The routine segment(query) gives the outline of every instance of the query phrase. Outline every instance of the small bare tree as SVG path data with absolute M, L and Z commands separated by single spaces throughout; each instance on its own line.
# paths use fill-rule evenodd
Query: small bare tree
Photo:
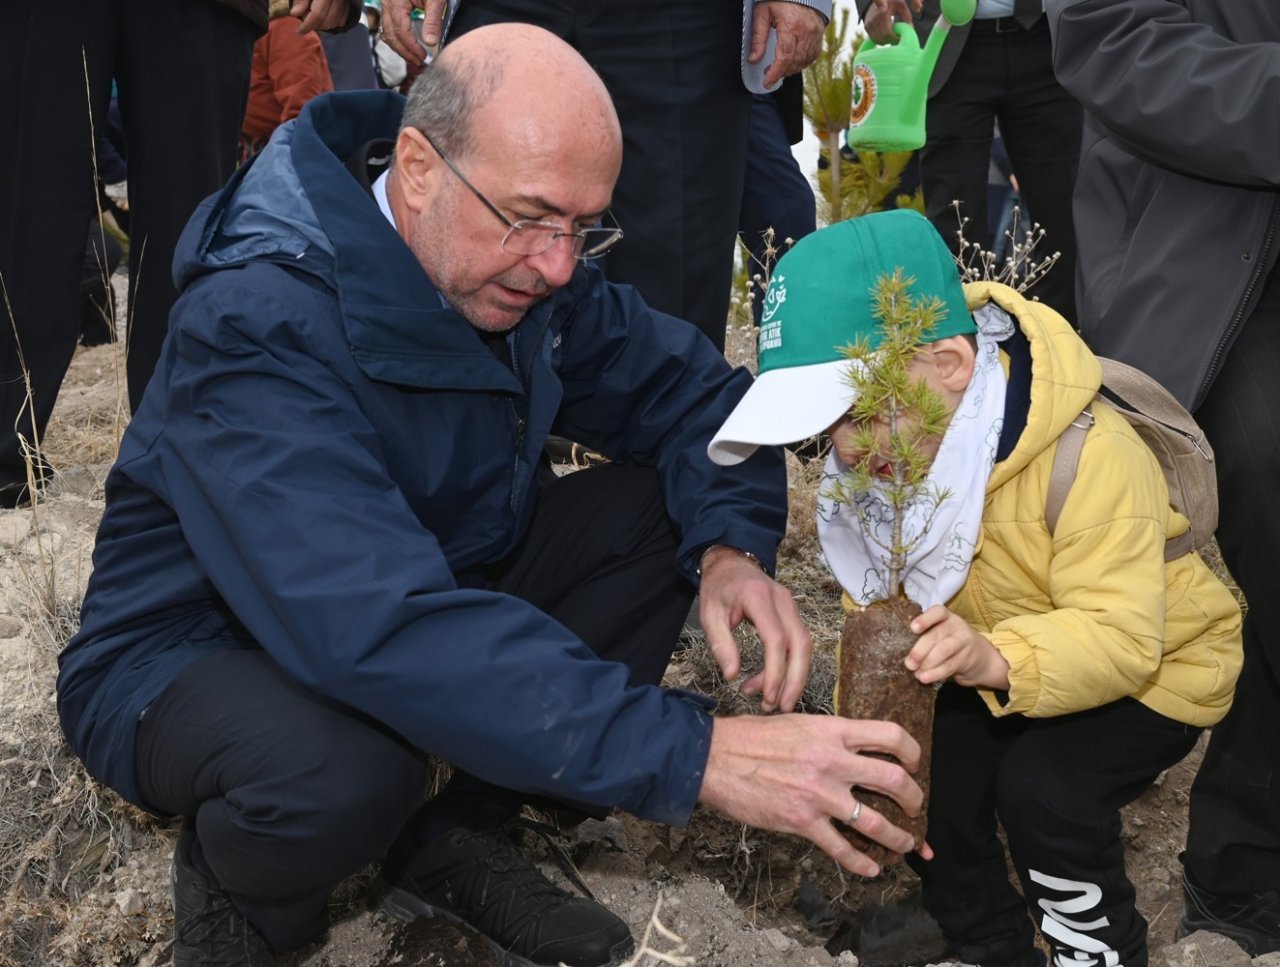
M 912 376 L 909 365 L 936 328 L 946 309 L 937 297 L 912 298 L 909 290 L 914 281 L 900 267 L 891 275 L 882 276 L 875 287 L 873 317 L 879 321 L 881 340 L 874 350 L 865 339 L 845 349 L 851 362 L 849 379 L 857 397 L 849 412 L 855 427 L 855 449 L 862 455 L 843 477 L 828 485 L 829 498 L 861 513 L 860 496 L 874 489 L 893 513 L 888 541 L 864 524 L 870 542 L 883 552 L 884 597 L 846 616 L 837 653 L 835 704 L 836 713 L 850 718 L 892 720 L 903 726 L 920 743 L 923 761 L 915 777 L 927 797 L 935 689 L 918 682 L 902 661 L 917 639 L 908 626 L 921 609 L 906 597 L 903 588 L 907 557 L 925 537 L 937 511 L 950 494 L 929 481 L 930 461 L 923 443 L 943 436 L 950 416 L 943 400 L 924 380 Z M 927 811 L 910 818 L 888 797 L 861 789 L 857 795 L 922 841 L 927 828 Z M 907 536 L 903 524 L 907 509 L 919 506 L 925 509 L 924 524 L 915 535 Z M 888 851 L 854 831 L 860 849 L 882 863 L 890 858 Z M 876 426 L 886 429 L 884 443 L 877 437 Z

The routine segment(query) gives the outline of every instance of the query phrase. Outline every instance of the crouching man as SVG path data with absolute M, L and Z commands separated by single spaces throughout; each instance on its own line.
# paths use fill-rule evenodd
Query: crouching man
M 475 30 L 448 47 L 407 98 L 380 91 L 320 97 L 193 217 L 175 259 L 181 293 L 162 360 L 113 468 L 80 631 L 62 655 L 58 697 L 64 730 L 94 775 L 146 810 L 185 818 L 174 860 L 175 965 L 265 964 L 323 934 L 326 900 L 337 882 L 382 857 L 380 905 L 397 916 L 444 915 L 472 926 L 517 964 L 607 965 L 633 948 L 628 926 L 597 903 L 556 889 L 517 848 L 509 827 L 531 796 L 681 825 L 700 801 L 741 822 L 807 837 L 855 874 L 876 871 L 831 825 L 854 815 L 854 785 L 885 791 L 915 811 L 922 795 L 909 776 L 919 749 L 896 725 L 789 714 L 713 719 L 707 699 L 657 687 L 698 584 L 709 642 L 726 676 L 740 671 L 731 627 L 748 619 L 764 640 L 765 666 L 744 684 L 768 712 L 792 710 L 808 675 L 811 644 L 790 594 L 769 576 L 785 520 L 785 475 L 777 450 L 725 469 L 706 460 L 707 443 L 750 384 L 691 325 L 648 309 L 630 288 L 606 284 L 595 261 L 623 236 L 607 214 L 622 155 L 618 123 L 603 85 L 571 47 L 535 27 L 506 24 Z M 539 458 L 550 432 L 589 444 L 613 462 L 556 479 Z M 910 835 L 863 808 L 857 828 L 900 853 L 914 848 Z M 424 803 L 428 752 L 455 766 L 449 786 Z M 859 753 L 888 751 L 908 768 Z

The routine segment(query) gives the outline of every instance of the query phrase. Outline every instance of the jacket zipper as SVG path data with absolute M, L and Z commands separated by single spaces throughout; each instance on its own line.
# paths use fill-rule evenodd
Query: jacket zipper
M 1244 313 L 1257 286 L 1261 280 L 1271 246 L 1276 234 L 1277 224 L 1280 219 L 1280 196 L 1273 203 L 1271 215 L 1266 233 L 1255 264 L 1255 268 L 1244 295 L 1236 309 L 1235 313 L 1216 349 L 1209 368 L 1191 408 L 1193 412 L 1202 404 L 1222 364 L 1223 358 L 1235 332 L 1243 322 Z
M 513 401 L 509 401 L 515 430 L 515 440 L 511 488 L 509 502 L 513 515 L 518 512 L 519 484 L 521 473 L 521 457 L 526 426 L 526 420 L 520 416 Z
M 513 516 L 518 516 L 519 483 L 520 479 L 522 449 L 527 422 L 525 418 L 521 417 L 514 399 L 509 399 L 515 432 L 514 458 L 511 489 L 509 503 Z M 518 334 L 513 331 L 511 339 L 512 372 L 522 384 L 519 356 L 517 349 Z

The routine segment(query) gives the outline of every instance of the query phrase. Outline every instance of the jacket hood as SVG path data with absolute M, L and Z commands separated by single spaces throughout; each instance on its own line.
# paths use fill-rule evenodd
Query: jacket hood
M 394 92 L 357 91 L 326 94 L 311 100 L 296 119 L 279 127 L 262 153 L 238 171 L 222 191 L 203 202 L 182 234 L 174 258 L 174 285 L 181 291 L 207 273 L 241 267 L 251 262 L 273 261 L 310 275 L 337 293 L 352 352 L 364 371 L 373 378 L 433 389 L 495 388 L 519 392 L 518 380 L 493 360 L 466 319 L 446 305 L 418 261 L 388 219 L 369 219 L 369 208 L 378 204 L 344 165 L 362 146 L 398 130 L 405 99 Z M 525 318 L 545 318 L 548 299 Z
M 1029 343 L 1031 359 L 1030 403 L 1025 427 L 1008 457 L 995 463 L 988 487 L 989 493 L 1019 473 L 1040 454 L 1055 445 L 1060 435 L 1094 397 L 1101 385 L 1101 365 L 1062 316 L 1044 304 L 1028 300 L 1011 287 L 992 281 L 965 284 L 966 302 L 971 313 L 992 302 L 1013 317 Z

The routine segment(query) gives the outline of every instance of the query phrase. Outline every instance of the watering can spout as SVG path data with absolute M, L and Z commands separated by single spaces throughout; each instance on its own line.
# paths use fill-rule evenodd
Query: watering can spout
M 930 81 L 943 45 L 951 27 L 967 24 L 973 17 L 976 11 L 977 0 L 942 0 L 940 16 L 930 31 L 920 59 L 920 66 L 915 75 L 912 88 L 912 97 L 926 100 Z

